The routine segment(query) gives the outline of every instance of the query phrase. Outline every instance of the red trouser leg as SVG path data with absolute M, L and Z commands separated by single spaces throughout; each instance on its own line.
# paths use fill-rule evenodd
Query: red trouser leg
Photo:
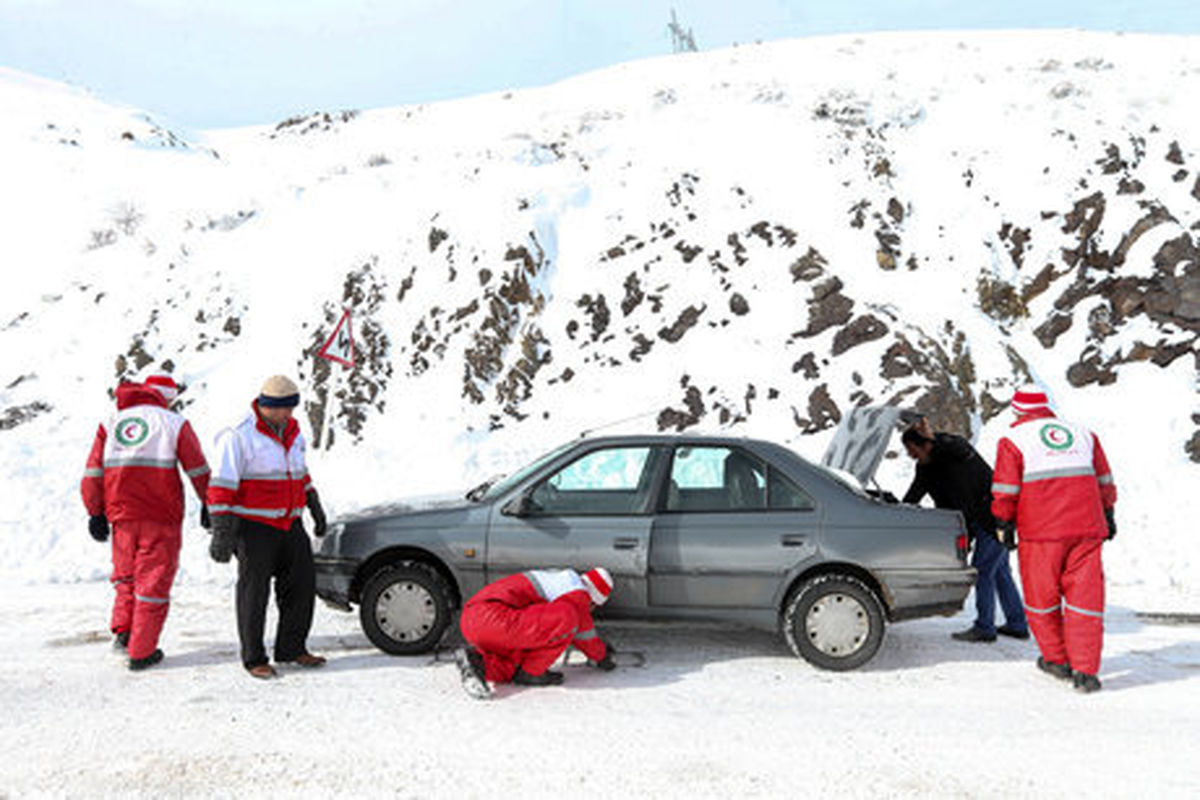
M 497 683 L 510 681 L 518 667 L 532 675 L 542 674 L 562 653 L 570 643 L 577 623 L 577 616 L 574 609 L 564 604 L 538 604 L 523 608 L 512 608 L 501 603 L 485 602 L 466 606 L 459 623 L 464 638 L 478 650 L 484 659 L 487 680 Z
M 1020 541 L 1018 549 L 1018 555 L 1027 620 L 1044 659 L 1059 664 L 1070 664 L 1063 633 L 1063 617 L 1061 605 L 1061 578 L 1066 548 L 1062 542 Z
M 1103 639 L 1105 596 L 1105 589 L 1101 554 L 1103 539 L 1079 539 L 1068 544 L 1061 581 L 1064 600 L 1064 637 L 1070 665 L 1078 672 L 1095 675 L 1099 672 Z
M 538 640 L 543 644 L 524 647 L 521 659 L 521 667 L 528 675 L 542 675 L 560 657 L 571 643 L 578 626 L 578 616 L 574 608 L 563 603 L 553 602 L 545 605 L 535 606 L 526 610 L 526 617 L 522 622 L 530 628 L 530 641 Z
M 113 522 L 111 542 L 113 569 L 110 578 L 115 594 L 110 621 L 110 630 L 115 634 L 131 630 L 134 604 L 133 595 L 134 553 L 136 544 L 135 533 L 131 523 L 123 522 Z
M 168 613 L 170 590 L 177 570 L 181 539 L 181 528 L 179 524 L 140 521 L 132 524 L 136 531 L 136 548 L 134 554 L 133 595 L 134 599 L 132 625 L 128 651 L 130 659 L 146 658 L 157 648 L 159 636 Z

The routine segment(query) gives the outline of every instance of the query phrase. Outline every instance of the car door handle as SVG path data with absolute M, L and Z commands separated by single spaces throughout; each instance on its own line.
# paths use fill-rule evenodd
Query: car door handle
M 785 547 L 796 547 L 803 546 L 807 543 L 808 537 L 806 534 L 784 534 L 780 536 L 781 545 Z
M 639 540 L 635 538 L 617 537 L 613 541 L 613 547 L 617 550 L 632 550 L 638 548 Z

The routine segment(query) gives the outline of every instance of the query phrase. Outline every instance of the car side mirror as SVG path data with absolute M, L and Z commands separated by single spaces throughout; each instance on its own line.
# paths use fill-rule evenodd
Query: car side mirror
M 525 517 L 531 515 L 538 507 L 532 500 L 528 493 L 522 493 L 505 504 L 501 509 L 501 513 L 507 516 L 519 517 Z

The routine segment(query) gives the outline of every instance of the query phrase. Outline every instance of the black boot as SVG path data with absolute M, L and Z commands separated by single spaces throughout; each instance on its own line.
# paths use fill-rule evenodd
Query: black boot
M 1046 660 L 1046 659 L 1040 656 L 1037 660 L 1037 667 L 1042 671 L 1056 678 L 1063 680 L 1071 680 L 1073 673 L 1071 667 L 1067 664 L 1062 664 Z
M 128 668 L 132 671 L 141 671 L 157 664 L 163 660 L 164 654 L 161 649 L 156 649 L 149 655 L 143 658 L 134 659 L 130 658 Z
M 127 650 L 130 636 L 130 631 L 119 631 L 121 632 L 116 632 L 113 641 L 113 649 L 122 651 Z
M 564 677 L 562 673 L 548 670 L 540 675 L 531 675 L 527 673 L 519 667 L 512 679 L 512 682 L 517 685 L 535 687 L 559 685 L 563 683 Z
M 1101 683 L 1096 675 L 1078 672 L 1074 672 L 1074 688 L 1081 693 L 1093 693 L 1101 689 Z

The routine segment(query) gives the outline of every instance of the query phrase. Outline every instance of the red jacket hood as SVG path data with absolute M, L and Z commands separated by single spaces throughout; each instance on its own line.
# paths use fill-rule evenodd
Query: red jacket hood
M 131 407 L 141 405 L 152 405 L 168 409 L 168 402 L 156 390 L 147 387 L 143 384 L 126 382 L 119 385 L 116 391 L 117 407 L 119 411 Z
M 1020 416 L 1012 423 L 1012 427 L 1034 420 L 1048 418 L 1054 418 L 1056 415 L 1050 409 L 1046 408 L 1034 411 Z

